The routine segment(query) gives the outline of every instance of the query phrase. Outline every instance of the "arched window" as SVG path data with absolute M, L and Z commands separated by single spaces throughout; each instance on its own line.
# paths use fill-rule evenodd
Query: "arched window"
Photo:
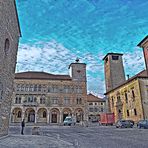
M 1 82 L 0 83 L 0 99 L 2 99 L 3 90 L 3 86 Z
M 41 85 L 38 86 L 38 91 L 41 91 Z
M 46 118 L 46 111 L 44 111 L 43 114 L 43 118 Z
M 15 98 L 15 102 L 17 105 L 18 101 L 18 97 Z
M 21 97 L 19 97 L 19 102 L 17 103 L 21 104 Z
M 6 56 L 7 56 L 9 51 L 10 45 L 8 37 L 5 41 L 4 51 Z
M 17 118 L 21 118 L 21 111 L 18 111 Z

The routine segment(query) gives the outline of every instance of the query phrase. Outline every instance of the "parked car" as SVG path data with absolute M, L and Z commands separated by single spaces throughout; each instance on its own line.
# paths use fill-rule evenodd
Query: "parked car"
M 76 123 L 75 119 L 73 117 L 69 116 L 67 116 L 64 120 L 64 126 L 67 125 L 72 126 L 70 125 L 75 125 Z
M 134 127 L 134 121 L 132 120 L 127 120 L 133 125 Z
M 133 126 L 133 124 L 129 121 L 131 120 L 118 120 L 116 123 L 116 128 L 132 128 Z
M 140 120 L 137 124 L 138 129 L 139 128 L 143 128 L 148 129 L 148 120 Z

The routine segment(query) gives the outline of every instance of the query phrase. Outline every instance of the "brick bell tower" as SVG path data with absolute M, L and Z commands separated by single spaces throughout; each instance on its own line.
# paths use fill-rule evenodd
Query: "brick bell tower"
M 110 91 L 111 90 L 119 85 L 123 82 L 125 81 L 125 76 L 123 64 L 122 57 L 123 54 L 117 53 L 109 53 L 103 58 L 104 62 L 104 68 L 105 78 L 106 92 Z
M 148 34 L 137 46 L 141 47 L 142 49 L 143 47 L 143 51 L 145 62 L 147 73 L 148 76 Z
M 15 0 L 0 0 L 0 137 L 8 134 L 9 121 L 10 117 L 11 101 L 13 89 L 13 84 L 16 64 L 17 54 L 19 39 L 21 35 L 18 19 L 18 17 L 16 7 Z

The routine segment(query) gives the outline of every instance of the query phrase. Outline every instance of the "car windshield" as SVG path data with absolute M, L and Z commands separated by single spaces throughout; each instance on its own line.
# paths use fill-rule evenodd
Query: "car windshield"
M 72 121 L 72 119 L 70 118 L 66 118 L 65 121 Z

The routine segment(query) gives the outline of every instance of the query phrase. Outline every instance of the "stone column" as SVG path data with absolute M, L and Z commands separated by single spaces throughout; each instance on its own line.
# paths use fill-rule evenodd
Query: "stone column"
M 35 111 L 35 123 L 37 123 L 37 119 L 38 117 L 37 112 L 37 108 Z
M 60 113 L 60 119 L 59 123 L 61 124 L 63 121 L 62 122 L 62 117 L 63 113 L 61 108 Z
M 47 123 L 50 123 L 50 113 L 48 109 L 47 110 Z
M 22 112 L 22 121 L 24 118 L 26 122 L 25 115 L 25 109 L 23 107 Z

